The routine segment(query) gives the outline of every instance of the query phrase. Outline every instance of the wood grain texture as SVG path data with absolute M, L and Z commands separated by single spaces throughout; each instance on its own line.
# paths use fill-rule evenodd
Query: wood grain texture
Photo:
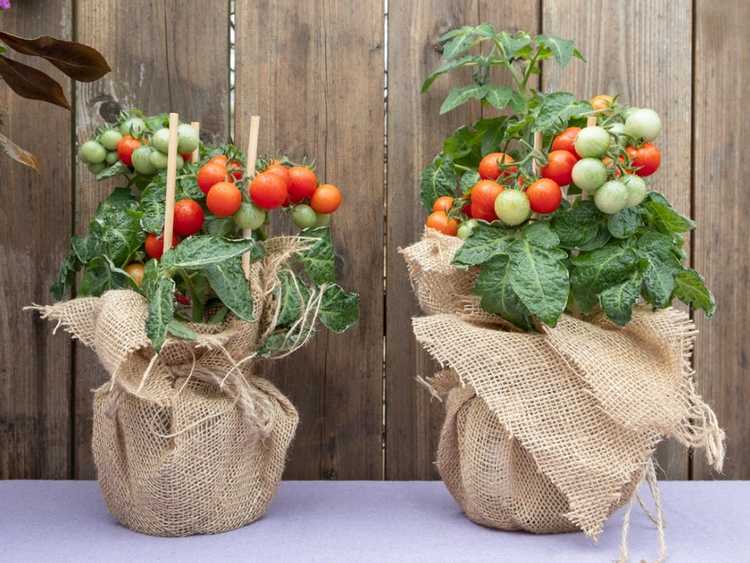
M 750 393 L 750 349 L 746 326 L 750 315 L 747 282 L 750 272 L 750 255 L 748 251 L 750 203 L 744 159 L 744 147 L 750 137 L 750 123 L 741 105 L 750 98 L 750 55 L 747 49 L 750 3 L 741 0 L 717 3 L 696 2 L 696 58 L 694 99 L 695 105 L 694 137 L 695 141 L 694 177 L 696 229 L 694 239 L 694 261 L 696 269 L 704 275 L 717 300 L 717 312 L 713 320 L 706 320 L 700 311 L 695 315 L 700 332 L 695 353 L 696 375 L 699 391 L 713 408 L 727 435 L 727 456 L 722 475 L 716 475 L 707 465 L 702 452 L 696 451 L 693 458 L 693 478 L 698 479 L 722 478 L 731 479 L 750 479 L 750 415 L 747 404 Z
M 628 105 L 652 107 L 661 115 L 664 130 L 657 142 L 663 151 L 661 168 L 653 177 L 653 188 L 665 194 L 676 208 L 687 214 L 691 212 L 690 173 L 691 147 L 691 2 L 687 0 L 638 0 L 622 2 L 575 0 L 545 0 L 543 12 L 543 33 L 572 39 L 587 58 L 589 63 L 573 61 L 568 68 L 561 70 L 551 62 L 543 68 L 543 86 L 545 90 L 566 90 L 586 99 L 598 94 L 618 95 Z M 665 443 L 660 448 L 657 459 L 668 479 L 684 479 L 688 478 L 688 453 L 678 444 Z
M 132 0 L 126 3 L 113 0 L 77 0 L 77 39 L 100 50 L 114 70 L 101 81 L 78 85 L 76 105 L 76 137 L 82 143 L 99 125 L 115 120 L 122 109 L 138 108 L 149 114 L 176 111 L 183 122 L 199 121 L 201 137 L 206 142 L 220 143 L 226 141 L 229 132 L 228 39 L 228 3 L 214 3 L 209 11 L 201 0 Z M 95 472 L 90 446 L 92 417 L 92 390 L 108 378 L 94 354 L 81 345 L 77 345 L 75 356 L 75 414 L 74 431 L 77 478 L 94 478 Z M 76 174 L 76 231 L 83 232 L 98 204 L 114 186 L 114 182 L 96 182 L 84 165 L 78 163 Z
M 333 220 L 333 233 L 340 260 L 337 264 L 342 285 L 359 291 L 361 298 L 361 320 L 355 329 L 340 337 L 322 330 L 308 346 L 288 358 L 259 368 L 264 375 L 269 375 L 298 408 L 301 419 L 286 471 L 286 478 L 382 479 L 383 204 L 383 4 L 377 0 L 368 0 L 354 3 L 341 0 L 319 0 L 307 2 L 238 0 L 236 8 L 237 45 L 236 124 L 237 139 L 246 139 L 251 113 L 261 115 L 259 152 L 263 154 L 286 154 L 297 160 L 306 155 L 316 160 L 318 177 L 341 187 L 345 201 Z M 283 224 L 275 222 L 274 233 Z
M 47 303 L 51 299 L 49 288 L 56 275 L 59 262 L 66 250 L 72 222 L 71 166 L 70 159 L 71 113 L 63 108 L 18 97 L 3 83 L 0 87 L 0 105 L 3 109 L 0 131 L 21 146 L 36 155 L 41 165 L 38 174 L 0 154 L 0 176 L 2 180 L 2 205 L 0 209 L 0 354 L 0 479 L 13 478 L 67 479 L 71 475 L 70 420 L 71 376 L 71 345 L 68 336 L 61 331 L 53 336 L 50 324 L 22 308 L 33 303 Z M 10 33 L 33 37 L 43 34 L 69 39 L 71 35 L 71 3 L 67 0 L 48 1 L 34 0 L 14 4 L 12 9 L 2 15 L 2 29 Z M 48 63 L 40 59 L 8 53 L 8 57 L 43 70 L 60 82 L 66 95 L 70 100 L 70 81 Z
M 438 367 L 416 344 L 411 327 L 411 317 L 421 314 L 411 289 L 403 259 L 397 250 L 418 240 L 423 230 L 425 214 L 419 201 L 419 172 L 441 148 L 443 139 L 459 126 L 472 123 L 481 116 L 479 104 L 471 104 L 440 117 L 438 109 L 451 86 L 467 83 L 471 75 L 441 77 L 426 95 L 419 95 L 420 84 L 440 60 L 440 54 L 436 47 L 439 36 L 451 28 L 462 25 L 475 25 L 483 21 L 491 22 L 500 29 L 524 29 L 535 32 L 538 24 L 536 3 L 429 0 L 416 2 L 390 2 L 389 7 L 388 121 L 387 257 L 386 350 L 386 479 L 429 479 L 438 477 L 433 463 L 444 412 L 443 407 L 415 382 L 415 375 L 430 376 Z

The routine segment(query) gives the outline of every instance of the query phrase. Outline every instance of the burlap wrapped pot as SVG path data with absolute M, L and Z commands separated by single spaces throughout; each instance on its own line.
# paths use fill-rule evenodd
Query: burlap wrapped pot
M 101 490 L 109 510 L 123 525 L 140 532 L 164 537 L 223 532 L 248 524 L 264 514 L 280 482 L 286 455 L 299 419 L 295 408 L 271 383 L 253 374 L 255 353 L 274 326 L 277 273 L 303 243 L 294 237 L 268 240 L 266 258 L 253 265 L 249 283 L 254 300 L 254 322 L 245 322 L 230 316 L 222 324 L 189 324 L 198 337 L 192 341 L 169 337 L 157 355 L 145 333 L 148 303 L 140 294 L 127 290 L 108 291 L 99 298 L 80 298 L 40 308 L 43 317 L 54 320 L 83 343 L 93 349 L 110 376 L 110 380 L 94 392 L 93 451 Z
M 581 530 L 594 539 L 601 533 L 604 521 L 616 508 L 631 501 L 642 478 L 655 486 L 652 455 L 659 440 L 671 436 L 686 446 L 705 448 L 708 462 L 720 471 L 724 453 L 724 434 L 711 410 L 694 390 L 689 362 L 697 330 L 685 313 L 672 309 L 653 311 L 639 306 L 627 327 L 618 327 L 601 317 L 583 320 L 564 314 L 555 328 L 544 327 L 544 333 L 523 333 L 499 317 L 484 312 L 471 291 L 477 271 L 457 269 L 450 262 L 463 241 L 428 230 L 420 241 L 403 250 L 415 293 L 426 316 L 412 319 L 416 340 L 446 369 L 423 383 L 446 404 L 446 416 L 438 446 L 437 467 L 447 487 L 470 519 L 483 525 L 503 529 L 547 533 Z

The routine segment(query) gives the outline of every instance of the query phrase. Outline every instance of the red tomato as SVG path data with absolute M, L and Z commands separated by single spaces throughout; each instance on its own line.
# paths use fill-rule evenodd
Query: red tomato
M 502 162 L 504 164 L 510 164 L 514 162 L 513 158 L 509 155 L 499 152 L 491 153 L 481 159 L 478 169 L 479 174 L 482 179 L 489 179 L 494 180 L 501 176 L 501 170 L 498 161 Z M 517 171 L 515 167 L 511 167 L 509 168 L 505 168 L 502 172 L 502 176 L 506 176 Z
M 328 214 L 334 212 L 340 205 L 342 201 L 342 196 L 340 190 L 335 186 L 331 184 L 321 184 L 315 191 L 310 201 L 310 205 L 316 213 L 321 213 Z
M 118 141 L 116 149 L 117 151 L 118 157 L 126 166 L 131 167 L 132 165 L 132 153 L 141 146 L 141 142 L 129 135 L 125 135 Z
M 197 174 L 197 183 L 203 193 L 208 194 L 209 190 L 216 184 L 227 180 L 227 169 L 217 161 L 213 162 L 209 161 L 200 168 Z
M 191 304 L 191 301 L 189 297 L 181 293 L 177 292 L 175 296 L 176 301 L 181 304 L 186 306 Z
M 475 205 L 492 211 L 494 216 L 494 206 L 497 196 L 503 191 L 503 187 L 496 182 L 489 180 L 481 180 L 472 187 L 470 195 L 473 212 Z
M 242 202 L 242 196 L 240 191 L 232 182 L 220 182 L 213 185 L 209 191 L 206 198 L 206 204 L 209 210 L 217 217 L 221 218 L 231 216 L 239 210 Z
M 572 153 L 578 160 L 580 157 L 575 150 L 574 144 L 577 136 L 582 129 L 578 127 L 569 127 L 557 135 L 553 141 L 552 146 L 552 150 L 565 150 Z
M 466 204 L 462 207 L 462 212 L 470 218 L 472 218 L 473 217 L 471 209 L 471 204 L 470 203 Z
M 541 175 L 545 178 L 551 179 L 561 186 L 569 185 L 573 181 L 571 176 L 573 167 L 576 163 L 577 159 L 573 154 L 566 150 L 553 150 L 547 155 L 548 163 L 541 170 Z
M 146 254 L 151 258 L 159 259 L 162 255 L 164 242 L 162 236 L 157 237 L 154 233 L 149 233 L 146 237 L 144 245 Z M 181 240 L 179 236 L 173 236 L 173 246 L 176 246 Z
M 289 190 L 290 184 L 290 178 L 289 167 L 285 166 L 281 164 L 277 163 L 278 164 L 273 164 L 264 170 L 264 173 L 274 174 L 280 177 L 285 183 Z
M 184 153 L 180 155 L 183 159 L 185 163 L 191 163 L 193 154 L 192 152 L 188 153 Z
M 630 158 L 633 166 L 636 170 L 636 174 L 643 177 L 653 174 L 660 167 L 660 151 L 656 146 L 650 143 L 646 143 L 637 148 L 630 146 L 625 149 Z
M 227 166 L 228 162 L 228 157 L 224 155 L 216 155 L 212 157 L 211 157 L 208 162 L 213 163 L 219 164 L 225 167 Z
M 175 203 L 174 214 L 174 232 L 181 236 L 190 236 L 200 231 L 203 225 L 204 219 L 204 213 L 202 208 L 196 201 L 187 198 L 179 200 Z
M 453 198 L 449 196 L 440 196 L 434 202 L 432 210 L 437 211 L 441 210 L 445 212 L 449 212 L 453 205 Z
M 241 163 L 235 160 L 231 160 L 226 166 L 229 173 L 233 176 L 235 180 L 239 180 L 243 178 L 244 170 Z
M 542 178 L 534 182 L 527 188 L 526 192 L 532 211 L 539 213 L 550 213 L 559 208 L 562 198 L 562 192 L 559 184 L 553 180 L 546 178 Z
M 446 212 L 441 210 L 438 210 L 431 213 L 426 220 L 426 226 L 429 228 L 435 229 L 449 236 L 454 236 L 457 234 L 459 225 L 457 219 L 449 218 Z
M 471 205 L 471 212 L 470 217 L 483 220 L 490 222 L 497 219 L 494 209 L 494 205 L 491 207 L 485 207 L 473 202 Z
M 312 197 L 318 185 L 318 180 L 315 172 L 309 168 L 302 166 L 297 166 L 288 169 L 289 192 L 290 198 L 293 203 L 297 203 L 305 199 Z
M 272 173 L 264 172 L 254 177 L 250 186 L 250 194 L 251 198 L 255 204 L 264 209 L 273 209 L 281 206 L 287 201 L 288 193 L 287 185 L 282 178 L 277 175 Z

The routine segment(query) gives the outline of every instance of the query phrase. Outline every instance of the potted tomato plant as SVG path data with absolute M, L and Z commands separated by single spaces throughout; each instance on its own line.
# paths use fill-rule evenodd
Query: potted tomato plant
M 684 236 L 695 226 L 692 220 L 675 210 L 653 182 L 662 158 L 657 143 L 663 125 L 653 109 L 629 106 L 616 96 L 601 95 L 585 101 L 568 92 L 541 92 L 530 86 L 542 63 L 566 66 L 575 59 L 585 60 L 572 41 L 550 36 L 498 31 L 489 23 L 452 30 L 442 36 L 443 62 L 424 82 L 423 93 L 444 73 L 471 68 L 472 83 L 451 89 L 440 109 L 442 114 L 471 101 L 503 112 L 455 130 L 420 175 L 421 201 L 428 213 L 423 240 L 403 250 L 419 302 L 427 316 L 413 319 L 416 338 L 445 369 L 427 384 L 445 400 L 447 412 L 437 456 L 439 473 L 470 519 L 488 526 L 544 533 L 581 530 L 595 539 L 611 511 L 631 501 L 640 480 L 656 481 L 651 457 L 656 442 L 672 436 L 688 447 L 705 447 L 709 463 L 720 469 L 723 456 L 723 435 L 710 408 L 695 393 L 689 361 L 696 331 L 686 313 L 670 308 L 675 299 L 711 317 L 716 304 L 699 273 L 685 265 Z M 494 68 L 504 69 L 512 85 L 491 83 Z

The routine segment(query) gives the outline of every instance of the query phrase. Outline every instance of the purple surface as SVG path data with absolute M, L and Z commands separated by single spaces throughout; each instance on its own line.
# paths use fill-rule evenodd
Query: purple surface
M 524 562 L 533 561 L 566 562 L 611 561 L 617 559 L 622 511 L 609 520 L 598 545 L 579 534 L 537 536 L 523 533 L 497 531 L 477 526 L 464 517 L 441 482 L 284 482 L 266 517 L 244 528 L 220 535 L 179 538 L 158 538 L 135 533 L 117 524 L 107 511 L 95 482 L 35 481 L 0 481 L 0 559 L 14 562 L 37 561 L 128 561 L 270 561 L 371 562 Z M 713 563 L 750 561 L 750 482 L 717 481 L 713 482 L 661 482 L 667 523 L 666 536 L 670 562 L 708 562 Z M 653 527 L 636 505 L 631 516 L 630 560 L 653 560 L 657 552 L 656 534 Z

